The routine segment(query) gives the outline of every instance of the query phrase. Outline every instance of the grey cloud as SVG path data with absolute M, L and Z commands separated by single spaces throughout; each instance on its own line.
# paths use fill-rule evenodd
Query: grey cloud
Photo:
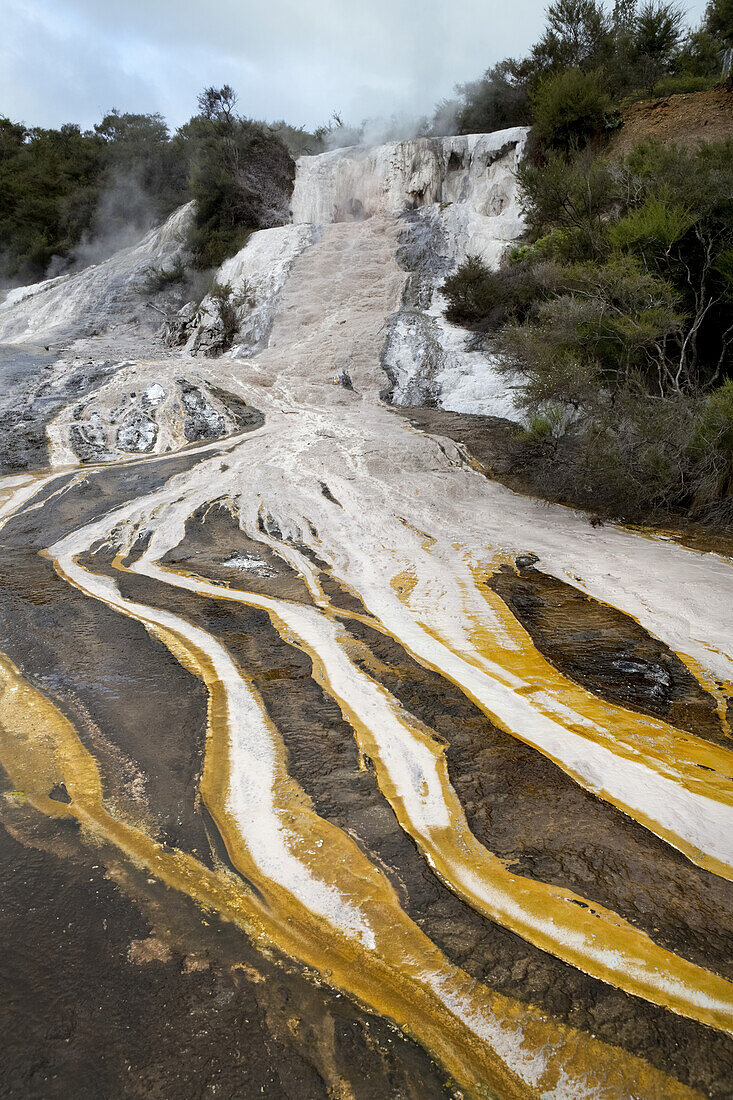
M 0 45 L 0 111 L 30 123 L 54 125 L 73 120 L 88 126 L 113 105 L 125 110 L 160 111 L 176 126 L 193 114 L 197 92 L 206 84 L 230 82 L 238 91 L 243 112 L 271 120 L 282 117 L 295 124 L 318 125 L 336 108 L 353 123 L 367 117 L 426 113 L 458 83 L 473 79 L 497 59 L 525 51 L 541 30 L 545 0 L 420 0 L 208 0 L 39 0 L 6 0 L 3 41 Z

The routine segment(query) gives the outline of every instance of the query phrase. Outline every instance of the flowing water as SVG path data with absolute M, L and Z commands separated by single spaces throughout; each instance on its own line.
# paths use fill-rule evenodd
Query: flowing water
M 46 466 L 1 479 L 0 759 L 4 768 L 6 1001 L 12 1011 L 4 1058 L 8 1095 L 383 1097 L 674 1097 L 731 1095 L 733 1055 L 733 761 L 729 717 L 733 569 L 728 558 L 611 526 L 594 528 L 582 514 L 520 496 L 483 476 L 463 445 L 414 427 L 390 405 L 431 398 L 442 409 L 506 412 L 512 400 L 490 364 L 441 319 L 439 282 L 464 254 L 479 250 L 493 263 L 521 229 L 513 171 L 525 134 L 511 130 L 498 135 L 416 142 L 300 159 L 290 226 L 256 234 L 227 270 L 255 293 L 232 355 L 215 360 L 182 355 L 122 362 L 51 413 Z M 0 304 L 0 339 L 44 341 L 56 284 Z M 65 322 L 84 335 L 92 278 L 66 280 Z M 108 313 L 126 298 L 119 264 L 97 289 Z M 204 307 L 199 330 L 215 323 Z

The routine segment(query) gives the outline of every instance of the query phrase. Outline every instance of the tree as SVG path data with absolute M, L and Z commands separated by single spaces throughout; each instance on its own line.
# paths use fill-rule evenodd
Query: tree
M 238 97 L 230 85 L 226 84 L 220 88 L 207 87 L 198 95 L 197 100 L 200 115 L 209 121 L 223 123 L 230 128 L 235 122 L 235 109 Z
M 703 24 L 722 49 L 733 47 L 733 0 L 710 0 L 705 13 Z
M 94 125 L 94 130 L 109 147 L 121 147 L 146 149 L 151 145 L 166 143 L 169 139 L 169 132 L 166 122 L 159 113 L 153 114 L 120 113 L 118 109 L 113 109 L 98 123 Z
M 121 113 L 114 108 L 93 128 L 103 142 L 105 209 L 99 213 L 108 222 L 117 221 L 122 225 L 131 221 L 141 228 L 168 214 L 187 197 L 187 179 L 188 167 L 184 148 L 178 143 L 172 143 L 166 122 L 160 114 Z
M 464 104 L 457 113 L 457 129 L 459 133 L 475 133 L 490 132 L 514 126 L 528 124 L 531 120 L 528 92 L 525 82 L 518 77 L 516 62 L 504 61 L 490 68 L 481 80 L 460 86 L 458 90 Z
M 546 28 L 539 42 L 532 48 L 531 57 L 536 68 L 544 71 L 570 67 L 585 69 L 594 69 L 605 60 L 609 44 L 611 22 L 602 5 L 594 0 L 557 0 L 548 8 Z
M 236 95 L 226 84 L 222 89 L 206 88 L 198 98 L 201 113 L 178 132 L 190 152 L 189 191 L 197 203 L 191 242 L 195 266 L 201 269 L 218 267 L 224 259 L 242 247 L 248 235 L 254 230 L 280 224 L 286 219 L 294 174 L 294 162 L 282 140 L 272 129 L 234 114 Z
M 28 128 L 4 118 L 0 123 L 0 248 L 5 278 L 28 281 L 43 277 L 53 257 L 67 255 L 78 243 L 91 222 L 99 196 L 103 166 L 101 142 L 96 134 L 82 132 L 78 126 L 68 123 L 57 129 Z
M 657 82 L 664 73 L 669 71 L 681 44 L 684 17 L 682 11 L 672 3 L 661 0 L 646 0 L 637 12 L 634 24 L 633 55 L 637 63 L 641 80 L 652 96 Z

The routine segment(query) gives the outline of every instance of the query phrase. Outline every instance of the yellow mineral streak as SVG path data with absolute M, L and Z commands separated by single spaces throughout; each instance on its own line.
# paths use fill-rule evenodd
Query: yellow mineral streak
M 0 761 L 15 785 L 40 812 L 56 816 L 73 816 L 91 833 L 115 845 L 138 865 L 243 928 L 250 937 L 302 960 L 302 947 L 307 948 L 305 961 L 373 1010 L 394 1018 L 407 1033 L 431 1048 L 470 1095 L 478 1097 L 524 1097 L 552 1093 L 561 1080 L 575 1096 L 642 1097 L 651 1100 L 690 1100 L 699 1095 L 638 1059 L 544 1016 L 536 1010 L 480 987 L 442 960 L 441 972 L 447 1002 L 473 1001 L 478 1015 L 495 1019 L 497 1033 L 506 1038 L 515 1060 L 526 1067 L 534 1086 L 521 1082 L 473 1032 L 459 1023 L 447 1007 L 415 997 L 415 982 L 405 978 L 403 971 L 419 968 L 420 960 L 407 954 L 396 973 L 390 961 L 369 955 L 334 960 L 328 938 L 313 941 L 308 929 L 299 926 L 288 911 L 270 912 L 238 878 L 224 870 L 213 872 L 185 853 L 164 849 L 144 833 L 111 813 L 105 805 L 97 763 L 84 747 L 71 723 L 50 700 L 28 683 L 6 655 L 0 654 Z M 190 668 L 209 678 L 205 655 L 192 652 L 187 643 L 170 635 L 171 650 Z M 220 743 L 214 750 L 207 785 L 215 798 L 218 785 L 226 780 L 226 751 Z M 48 798 L 48 792 L 56 782 L 64 782 L 72 802 L 68 805 Z M 212 718 L 221 704 L 212 698 Z M 228 837 L 237 853 L 237 835 Z M 427 940 L 432 955 L 442 958 Z M 397 909 L 401 923 L 410 925 Z M 219 740 L 210 730 L 210 742 Z
M 224 838 L 231 858 L 262 894 L 264 904 L 237 879 L 224 871 L 212 872 L 184 853 L 166 851 L 139 830 L 112 815 L 104 805 L 99 771 L 68 720 L 3 657 L 0 669 L 4 691 L 0 704 L 3 761 L 16 787 L 24 790 L 37 808 L 47 813 L 70 813 L 172 886 L 241 925 L 254 939 L 267 943 L 319 972 L 329 982 L 372 1010 L 391 1019 L 434 1054 L 469 1096 L 510 1098 L 552 1094 L 562 1085 L 574 1096 L 689 1098 L 697 1094 L 640 1060 L 482 986 L 451 964 L 405 915 L 390 884 L 350 840 L 311 811 L 301 791 L 287 775 L 282 745 L 283 798 L 289 804 L 291 833 L 297 834 L 299 858 L 306 860 L 318 853 L 320 865 L 332 878 L 337 874 L 365 911 L 376 936 L 373 950 L 335 934 L 332 926 L 295 904 L 291 894 L 264 878 L 247 851 L 237 824 L 228 809 L 230 738 L 227 687 L 218 680 L 208 655 L 175 630 L 161 629 L 152 616 L 134 615 L 161 638 L 177 659 L 203 679 L 209 691 L 209 725 L 202 793 Z M 68 807 L 48 799 L 48 781 L 63 778 L 72 801 Z
M 486 596 L 465 585 L 466 604 L 448 597 L 440 615 L 440 570 L 460 576 L 461 546 L 450 542 L 470 508 L 480 513 L 500 503 L 499 523 L 508 525 L 507 545 L 531 544 L 531 528 L 503 493 L 484 492 L 444 464 L 438 455 L 403 445 L 404 431 L 395 432 L 375 401 L 348 416 L 346 399 L 330 385 L 334 366 L 356 342 L 356 392 L 375 398 L 383 382 L 377 355 L 385 315 L 395 309 L 406 277 L 394 260 L 399 221 L 375 217 L 351 227 L 334 225 L 298 262 L 267 352 L 248 364 L 249 388 L 261 386 L 264 410 L 274 424 L 253 462 L 235 453 L 237 439 L 187 450 L 189 455 L 232 451 L 234 468 L 226 480 L 212 466 L 180 491 L 191 498 L 242 487 L 263 506 L 269 497 L 285 517 L 317 512 L 302 470 L 338 476 L 340 462 L 359 476 L 358 508 L 369 513 L 371 525 L 359 525 L 354 502 L 341 518 L 323 517 L 323 551 L 342 547 L 343 579 L 351 572 L 349 554 L 375 559 L 372 602 L 368 580 L 351 578 L 364 604 L 418 660 L 450 678 L 511 733 L 537 748 L 589 789 L 614 802 L 563 757 L 533 740 L 532 719 L 553 723 L 566 739 L 602 745 L 613 765 L 635 760 L 689 796 L 702 792 L 713 802 L 724 797 L 723 771 L 696 778 L 690 758 L 678 767 L 671 754 L 697 749 L 636 716 L 589 699 L 562 677 L 541 661 L 518 624 L 487 613 Z M 279 836 L 300 868 L 323 876 L 366 921 L 374 936 L 371 946 L 307 907 L 283 881 L 264 874 L 231 807 L 240 724 L 231 701 L 244 695 L 242 670 L 222 679 L 215 661 L 215 638 L 193 644 L 190 624 L 145 607 L 114 597 L 94 576 L 77 568 L 68 579 L 88 595 L 145 624 L 208 688 L 211 707 L 202 790 L 236 866 L 250 876 L 258 894 L 230 871 L 210 871 L 186 854 L 167 850 L 106 808 L 99 770 L 71 725 L 55 706 L 27 683 L 8 659 L 0 660 L 0 753 L 13 782 L 45 814 L 74 815 L 86 828 L 115 845 L 166 882 L 236 922 L 255 938 L 301 960 L 359 1001 L 394 1020 L 435 1054 L 463 1088 L 474 1096 L 689 1097 L 693 1093 L 641 1061 L 476 984 L 449 963 L 403 913 L 388 882 L 348 838 L 318 818 L 288 773 L 284 748 L 250 686 L 248 692 L 276 756 L 272 789 Z M 406 744 L 431 762 L 447 819 L 441 828 L 418 828 L 406 785 L 397 783 L 379 728 L 361 716 L 318 643 L 312 646 L 317 674 L 353 713 L 359 739 L 373 744 L 383 786 L 432 859 L 456 877 L 455 830 L 468 846 L 463 861 L 471 872 L 479 855 L 463 831 L 461 810 L 452 801 L 444 761 L 430 733 L 400 712 Z M 385 477 L 385 462 L 410 473 L 409 490 L 429 506 L 403 498 L 398 507 L 415 520 L 414 531 L 434 530 L 422 541 L 422 552 L 442 555 L 432 592 L 415 573 L 407 575 L 396 623 L 383 610 L 392 562 L 417 560 L 414 545 L 401 554 L 399 540 L 381 530 L 392 522 L 386 501 L 399 496 L 399 477 Z M 533 884 L 541 894 L 517 895 L 540 925 L 547 916 L 544 884 Z M 596 908 L 586 919 L 616 933 L 618 917 Z M 64 781 L 73 801 L 67 806 L 48 798 L 54 783 Z M 478 554 L 486 542 L 479 520 L 465 542 Z M 670 833 L 670 841 L 712 868 L 714 861 Z M 637 803 L 627 811 L 664 836 L 653 814 L 645 817 Z M 458 502 L 439 523 L 435 518 L 455 487 Z M 485 852 L 482 873 L 508 874 Z M 497 684 L 503 693 L 503 718 L 493 714 Z M 241 365 L 231 366 L 231 382 L 240 393 Z M 301 416 L 301 427 L 283 431 L 286 416 Z M 86 529 L 73 542 L 73 553 L 84 553 Z M 485 889 L 481 881 L 462 886 L 467 896 Z M 0 506 L 8 515 L 18 501 L 4 495 Z M 18 490 L 28 500 L 35 490 L 24 483 Z M 476 688 L 480 677 L 495 695 Z M 394 702 L 381 694 L 392 719 Z M 310 592 L 320 601 L 315 573 Z M 516 700 L 530 704 L 523 711 L 510 705 Z M 493 543 L 504 543 L 494 524 Z M 560 909 L 572 903 L 564 891 Z
M 499 597 L 479 581 L 488 571 L 486 565 L 471 567 L 476 583 L 457 582 L 463 594 L 460 619 L 454 615 L 449 632 L 432 613 L 436 594 L 422 588 L 414 569 L 394 575 L 391 589 L 410 614 L 415 632 L 401 635 L 388 631 L 419 662 L 451 680 L 498 726 L 543 753 L 582 786 L 616 806 L 705 869 L 733 880 L 733 866 L 662 824 L 655 814 L 655 804 L 650 795 L 647 809 L 615 796 L 570 764 L 564 755 L 548 750 L 536 734 L 532 716 L 587 743 L 644 768 L 681 789 L 722 808 L 733 808 L 733 752 L 663 722 L 602 700 L 560 673 L 538 652 L 528 634 Z M 431 657 L 424 646 L 416 645 L 420 632 L 433 644 Z M 524 725 L 518 720 L 523 713 L 527 719 Z
M 209 728 L 201 793 L 223 837 L 233 864 L 255 886 L 265 901 L 264 908 L 249 896 L 249 903 L 258 916 L 263 937 L 278 949 L 318 971 L 328 982 L 393 1021 L 429 1049 L 471 1096 L 525 1097 L 535 1095 L 534 1089 L 500 1058 L 483 1029 L 494 1030 L 500 1041 L 504 1036 L 503 1017 L 515 1011 L 511 1002 L 479 987 L 468 975 L 451 966 L 429 939 L 405 916 L 389 880 L 367 860 L 352 840 L 312 812 L 301 789 L 287 776 L 284 748 L 279 738 L 280 766 L 277 808 L 297 859 L 337 883 L 345 898 L 353 898 L 367 917 L 377 940 L 374 951 L 341 934 L 336 927 L 309 911 L 292 892 L 275 880 L 265 877 L 250 853 L 229 806 L 230 772 L 230 712 L 227 688 L 218 677 L 206 652 L 192 644 L 185 634 L 160 626 L 154 616 L 130 610 L 141 606 L 121 598 L 107 605 L 141 622 L 167 646 L 177 659 L 206 683 L 209 693 Z M 533 1061 L 524 1051 L 524 1035 L 516 1030 L 510 1045 L 521 1051 L 521 1063 Z M 61 575 L 91 596 L 101 598 L 91 585 L 88 590 L 56 564 Z M 547 1065 L 548 1082 L 562 1072 L 559 1064 Z
M 728 712 L 728 703 L 733 697 L 733 681 L 715 679 L 703 666 L 700 661 L 690 656 L 681 650 L 677 650 L 676 655 L 688 669 L 701 686 L 715 700 L 716 708 L 723 732 L 729 737 L 733 737 Z M 690 543 L 684 532 L 660 529 L 649 530 L 629 524 L 626 528 L 637 536 L 653 542 L 663 541 L 678 542 L 690 551 L 702 554 L 713 553 L 728 559 L 732 557 L 733 546 L 730 539 L 717 532 L 714 537 L 706 536 L 702 541 L 702 546 L 697 546 Z M 708 651 L 715 654 L 717 650 L 708 644 Z M 703 548 L 706 542 L 710 543 L 707 548 Z M 638 618 L 630 616 L 638 623 Z
M 727 737 L 733 737 L 729 716 L 729 703 L 733 698 L 733 682 L 722 680 L 717 680 L 703 668 L 700 663 L 687 655 L 678 652 L 677 655 L 686 666 L 701 686 L 715 701 L 716 709 L 722 730 Z
M 493 671 L 499 662 L 504 672 L 522 681 L 518 691 L 531 697 L 540 712 L 555 720 L 562 713 L 566 727 L 574 733 L 588 738 L 621 756 L 634 760 L 642 759 L 645 765 L 675 781 L 681 787 L 733 807 L 733 752 L 674 727 L 660 719 L 638 713 L 599 699 L 557 671 L 536 649 L 530 637 L 501 599 L 486 586 L 482 586 L 481 593 L 491 612 L 473 619 L 470 634 L 475 653 L 468 658 L 479 667 Z M 518 643 L 516 648 L 496 643 L 497 633 L 501 640 L 503 633 Z M 560 708 L 553 704 L 560 700 Z
M 399 821 L 446 884 L 469 905 L 541 948 L 596 978 L 669 1009 L 733 1034 L 733 984 L 665 949 L 614 912 L 562 888 L 514 874 L 473 836 L 448 774 L 443 745 L 435 734 L 403 709 L 394 697 L 350 660 L 335 625 L 316 610 L 207 581 L 186 571 L 146 563 L 132 569 L 182 588 L 267 611 L 281 637 L 296 645 L 312 659 L 315 679 L 333 697 L 355 732 L 360 751 L 374 762 L 378 783 Z M 417 792 L 411 784 L 418 782 L 427 789 Z M 400 756 L 397 745 L 406 745 Z

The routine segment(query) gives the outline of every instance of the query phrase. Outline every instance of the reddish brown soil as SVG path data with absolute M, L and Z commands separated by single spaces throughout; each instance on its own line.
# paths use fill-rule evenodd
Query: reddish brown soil
M 624 124 L 612 142 L 611 151 L 616 154 L 626 155 L 637 142 L 644 140 L 656 140 L 694 147 L 703 141 L 715 141 L 733 138 L 733 89 L 720 87 L 710 91 L 674 95 L 658 99 L 639 101 L 629 106 L 624 113 Z

